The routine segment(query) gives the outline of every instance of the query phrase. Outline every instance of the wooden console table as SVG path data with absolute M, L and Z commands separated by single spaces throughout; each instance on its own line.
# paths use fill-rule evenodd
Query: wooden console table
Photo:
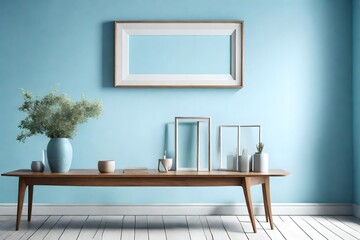
M 252 172 L 248 173 L 236 172 L 214 171 L 208 172 L 176 172 L 160 173 L 155 170 L 151 170 L 146 173 L 123 173 L 121 169 L 113 173 L 103 174 L 94 169 L 81 169 L 77 170 L 72 170 L 67 173 L 53 173 L 49 172 L 35 173 L 29 170 L 18 170 L 1 174 L 5 176 L 19 177 L 18 200 L 17 209 L 16 230 L 19 230 L 23 205 L 26 188 L 28 187 L 28 221 L 31 221 L 33 197 L 33 190 L 35 185 L 77 186 L 150 186 L 154 187 L 171 186 L 201 187 L 202 186 L 242 186 L 244 193 L 248 212 L 251 220 L 253 231 L 256 232 L 256 227 L 250 189 L 253 185 L 262 184 L 262 189 L 266 220 L 270 222 L 271 229 L 273 229 L 272 212 L 270 198 L 270 177 L 286 176 L 290 173 L 282 170 L 271 170 L 267 173 Z

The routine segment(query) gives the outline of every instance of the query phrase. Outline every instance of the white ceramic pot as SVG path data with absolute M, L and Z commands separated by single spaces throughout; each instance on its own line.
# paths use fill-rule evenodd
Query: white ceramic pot
M 260 154 L 254 154 L 254 172 L 268 172 L 268 167 L 269 157 L 267 153 L 262 153 Z
M 158 162 L 158 171 L 161 172 L 167 172 L 171 169 L 172 165 L 172 159 L 170 158 L 162 158 L 164 159 L 159 159 Z M 162 165 L 162 170 L 161 168 Z
M 239 169 L 237 169 L 241 172 L 250 172 L 251 170 L 251 155 L 241 155 L 239 156 L 238 157 L 238 163 Z

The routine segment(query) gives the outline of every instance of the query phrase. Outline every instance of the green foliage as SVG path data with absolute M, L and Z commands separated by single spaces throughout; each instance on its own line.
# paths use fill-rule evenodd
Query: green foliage
M 24 99 L 24 103 L 17 109 L 27 114 L 26 118 L 22 120 L 18 126 L 23 131 L 17 136 L 17 140 L 21 142 L 25 142 L 26 138 L 38 134 L 44 134 L 50 138 L 73 138 L 77 130 L 77 126 L 82 123 L 84 123 L 90 118 L 96 118 L 100 116 L 103 110 L 102 103 L 99 101 L 89 102 L 84 95 L 80 101 L 73 101 L 64 93 L 57 95 L 55 90 L 41 98 L 37 96 L 34 97 L 32 93 L 21 88 Z
M 261 154 L 263 150 L 264 146 L 264 145 L 261 141 L 260 143 L 256 145 L 257 151 L 256 153 L 259 154 Z

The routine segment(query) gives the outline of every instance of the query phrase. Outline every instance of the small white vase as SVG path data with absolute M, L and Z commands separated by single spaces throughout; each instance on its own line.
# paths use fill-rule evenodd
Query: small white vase
M 269 157 L 267 153 L 262 153 L 260 154 L 254 154 L 254 172 L 268 172 L 268 167 Z
M 251 170 L 251 155 L 241 155 L 239 156 L 238 157 L 238 163 L 239 169 L 237 169 L 241 172 L 250 172 Z

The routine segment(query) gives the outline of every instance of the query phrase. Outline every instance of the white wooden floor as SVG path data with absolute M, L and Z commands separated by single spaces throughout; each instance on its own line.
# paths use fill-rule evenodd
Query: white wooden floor
M 348 239 L 360 239 L 360 219 L 349 216 L 274 216 L 275 230 L 270 230 L 269 224 L 265 221 L 264 217 L 257 217 L 257 234 L 252 232 L 251 224 L 247 216 L 103 216 L 33 216 L 32 222 L 28 223 L 24 216 L 20 231 L 14 231 L 15 225 L 15 216 L 0 216 L 0 239 L 12 239 L 16 240 L 23 239 L 44 239 L 48 240 L 59 239 L 63 240 L 80 239 L 103 239 L 110 240 L 114 239 L 123 240 L 131 239 L 142 240 L 205 240 L 214 239 L 218 240 L 257 239 L 261 240 L 272 239 Z

